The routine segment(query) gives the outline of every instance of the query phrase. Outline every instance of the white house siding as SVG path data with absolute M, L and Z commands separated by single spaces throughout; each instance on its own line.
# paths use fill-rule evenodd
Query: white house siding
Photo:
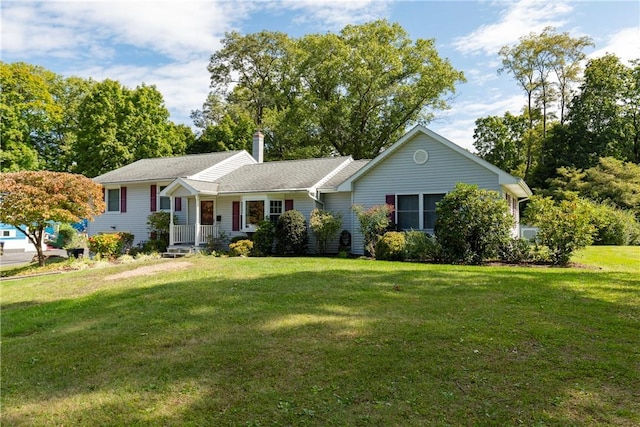
M 494 173 L 426 135 L 419 133 L 413 139 L 408 141 L 353 183 L 353 204 L 368 207 L 386 203 L 386 194 L 434 194 L 451 192 L 458 181 L 477 185 L 482 188 L 501 191 L 497 174 Z M 363 237 L 358 230 L 357 219 L 352 225 L 352 252 L 361 255 L 364 251 Z M 414 159 L 414 153 L 419 149 L 426 150 L 429 156 L 428 161 L 423 164 L 415 164 Z
M 202 181 L 214 182 L 221 177 L 229 173 L 242 166 L 255 163 L 255 159 L 246 152 L 243 151 L 197 174 L 190 177 L 192 179 Z
M 342 225 L 339 231 L 346 230 L 353 235 L 354 225 L 354 214 L 351 208 L 352 204 L 352 194 L 349 192 L 342 192 L 340 193 L 328 193 L 323 196 L 324 205 L 324 209 L 332 212 L 336 214 L 339 213 L 342 215 Z M 339 249 L 339 235 L 335 240 L 328 244 L 327 251 L 330 253 L 337 253 Z
M 152 213 L 150 207 L 150 189 L 152 184 L 148 183 L 142 184 L 127 184 L 122 186 L 127 187 L 127 212 L 123 213 L 119 212 L 106 212 L 89 222 L 88 231 L 88 236 L 93 236 L 101 233 L 128 232 L 135 235 L 134 245 L 149 240 L 149 232 L 147 224 L 147 218 Z M 186 199 L 183 199 L 182 212 L 177 212 L 179 220 L 184 218 L 186 205 Z M 109 185 L 105 188 L 116 188 L 118 187 Z

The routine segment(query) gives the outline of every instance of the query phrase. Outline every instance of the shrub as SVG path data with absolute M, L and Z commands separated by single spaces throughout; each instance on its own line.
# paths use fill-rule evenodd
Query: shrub
M 166 241 L 154 239 L 150 239 L 150 240 L 139 243 L 140 251 L 145 254 L 160 253 L 167 251 L 167 245 Z
M 275 227 L 276 247 L 277 253 L 281 255 L 303 255 L 306 251 L 308 237 L 306 223 L 304 216 L 300 211 L 294 210 L 290 210 L 285 212 L 279 217 Z
M 258 256 L 266 256 L 272 254 L 275 238 L 275 226 L 270 220 L 264 220 L 259 222 L 258 226 L 253 236 L 254 250 L 254 254 Z
M 327 244 L 335 239 L 342 225 L 342 216 L 339 212 L 338 214 L 316 208 L 311 212 L 310 221 L 310 227 L 316 239 L 319 252 L 323 254 L 327 252 Z
M 635 245 L 640 244 L 640 224 L 633 213 L 627 210 L 622 210 L 607 204 L 594 204 L 593 208 L 592 223 L 595 229 L 593 244 L 598 245 Z
M 388 229 L 391 224 L 389 216 L 394 210 L 394 206 L 385 204 L 386 205 L 376 205 L 367 210 L 357 204 L 352 207 L 358 218 L 360 225 L 360 231 L 363 235 L 365 249 L 371 256 L 375 257 L 375 247 L 379 239 Z
M 168 212 L 162 211 L 160 212 L 155 212 L 151 214 L 147 217 L 147 224 L 148 228 L 153 240 L 159 240 L 165 242 L 165 250 L 169 243 L 170 224 L 171 218 L 171 214 Z M 174 215 L 174 224 L 176 223 L 177 219 Z
M 376 254 L 376 259 L 383 260 L 389 260 L 402 261 L 406 258 L 405 235 L 403 232 L 398 232 L 392 231 L 384 234 L 380 240 L 376 244 L 375 252 Z
M 126 232 L 119 232 L 117 233 L 120 237 L 122 247 L 121 248 L 122 253 L 128 253 L 131 249 L 133 247 L 133 243 L 135 238 L 134 234 Z
M 78 234 L 77 230 L 73 228 L 70 224 L 60 224 L 59 227 L 55 244 L 56 247 L 61 248 L 65 248 L 70 247 L 70 244 L 75 236 Z
M 532 257 L 531 244 L 527 239 L 519 238 L 512 238 L 504 243 L 499 249 L 499 253 L 498 255 L 501 261 L 508 263 L 514 263 L 516 264 L 531 261 Z
M 217 236 L 212 235 L 211 234 L 207 240 L 206 249 L 209 254 L 214 254 L 214 255 L 218 253 L 226 250 L 230 242 L 229 237 L 227 233 L 223 231 L 220 231 Z
M 443 258 L 441 247 L 435 238 L 423 232 L 414 230 L 405 232 L 405 242 L 406 258 L 410 260 L 429 262 L 441 262 Z
M 96 253 L 100 258 L 104 257 L 112 259 L 121 254 L 122 250 L 122 242 L 119 233 L 109 233 L 107 234 L 100 234 L 89 238 L 89 247 L 90 251 Z
M 231 256 L 239 256 L 248 257 L 253 250 L 254 244 L 251 240 L 246 239 L 240 240 L 229 245 L 230 251 Z
M 475 185 L 458 183 L 453 191 L 445 195 L 436 208 L 437 217 L 435 227 L 435 233 L 438 241 L 442 247 L 445 260 L 450 263 L 465 263 L 478 264 L 487 259 L 497 256 L 499 248 L 511 238 L 511 230 L 514 220 L 504 199 L 497 192 L 479 188 Z
M 530 200 L 524 215 L 529 223 L 539 228 L 536 238 L 542 244 L 549 248 L 551 263 L 558 265 L 566 265 L 574 251 L 589 245 L 592 241 L 595 228 L 592 223 L 593 209 L 589 203 L 577 197 L 555 202 L 549 197 L 534 196 Z

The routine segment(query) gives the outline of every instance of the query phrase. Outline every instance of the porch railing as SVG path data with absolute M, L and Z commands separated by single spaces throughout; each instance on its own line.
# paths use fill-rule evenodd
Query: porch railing
M 173 225 L 173 238 L 174 244 L 178 244 L 191 243 L 195 242 L 195 225 Z
M 196 244 L 196 225 L 173 225 L 173 240 L 174 244 Z M 217 238 L 219 234 L 218 226 L 214 225 L 200 225 L 200 237 L 198 245 L 206 244 L 210 237 Z
M 210 238 L 217 238 L 218 236 L 218 226 L 214 225 L 201 225 L 200 228 L 200 242 L 198 242 L 199 245 L 204 244 L 208 242 Z M 195 231 L 195 226 L 194 229 Z

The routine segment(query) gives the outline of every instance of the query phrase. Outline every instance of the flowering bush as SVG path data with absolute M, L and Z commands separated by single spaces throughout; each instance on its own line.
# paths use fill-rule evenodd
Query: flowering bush
M 89 238 L 89 250 L 95 253 L 100 257 L 104 257 L 112 259 L 117 257 L 122 254 L 125 247 L 131 248 L 130 247 L 134 239 L 134 235 L 130 233 L 110 233 L 100 234 Z

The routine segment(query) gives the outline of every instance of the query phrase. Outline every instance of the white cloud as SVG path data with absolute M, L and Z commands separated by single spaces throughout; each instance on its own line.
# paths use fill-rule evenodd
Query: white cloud
M 438 112 L 436 120 L 429 124 L 429 127 L 453 142 L 470 151 L 474 152 L 473 141 L 473 137 L 475 126 L 475 120 L 480 117 L 495 115 L 501 116 L 508 111 L 514 114 L 519 114 L 525 104 L 524 96 L 520 95 L 506 95 L 500 91 L 496 90 L 485 94 L 486 101 L 481 102 L 473 101 L 465 101 L 453 104 L 452 108 L 443 112 Z
M 483 53 L 491 55 L 495 55 L 502 46 L 515 43 L 521 37 L 532 32 L 539 33 L 547 26 L 562 27 L 567 21 L 562 17 L 569 14 L 574 8 L 565 1 L 522 0 L 514 3 L 506 3 L 510 5 L 501 15 L 501 19 L 496 23 L 484 25 L 467 35 L 457 38 L 454 42 L 454 47 L 459 51 L 465 54 L 474 54 Z
M 251 3 L 239 2 L 215 2 L 193 1 L 186 2 L 164 1 L 111 1 L 86 1 L 82 2 L 66 1 L 53 1 L 38 3 L 19 3 L 9 1 L 2 6 L 2 24 L 3 52 L 17 52 L 22 55 L 35 54 L 63 55 L 73 49 L 85 56 L 98 45 L 109 44 L 118 44 L 147 49 L 179 60 L 191 57 L 195 54 L 209 53 L 219 46 L 219 40 L 225 32 L 233 28 L 233 24 L 243 17 Z
M 279 9 L 287 9 L 293 11 L 299 12 L 293 21 L 298 23 L 329 30 L 336 31 L 349 24 L 361 23 L 382 18 L 386 16 L 390 2 L 387 0 L 352 0 L 348 1 L 340 0 L 286 0 L 274 3 L 271 4 Z
M 608 53 L 612 53 L 616 55 L 624 62 L 628 62 L 631 60 L 640 58 L 640 27 L 631 27 L 622 29 L 613 34 L 608 38 L 604 47 L 596 50 L 588 55 L 589 58 L 595 58 L 600 57 Z

